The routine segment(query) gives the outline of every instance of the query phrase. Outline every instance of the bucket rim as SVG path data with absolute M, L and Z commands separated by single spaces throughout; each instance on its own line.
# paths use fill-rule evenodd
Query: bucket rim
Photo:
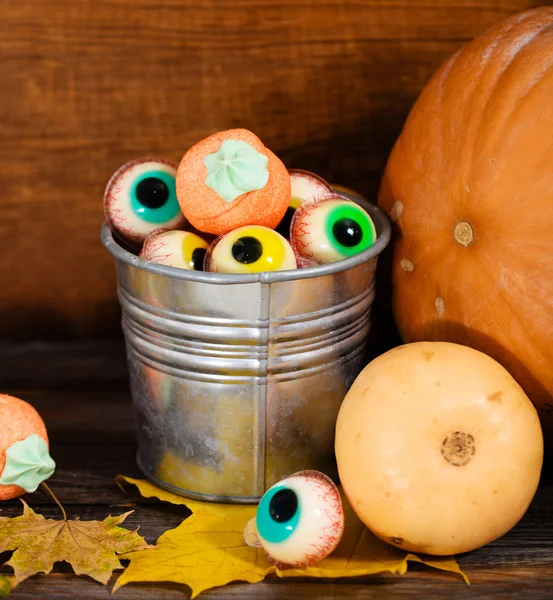
M 390 242 L 391 236 L 391 223 L 386 214 L 375 204 L 367 200 L 341 192 L 339 193 L 356 202 L 366 210 L 374 221 L 377 232 L 377 240 L 370 248 L 354 256 L 332 263 L 305 268 L 281 271 L 265 272 L 246 274 L 220 273 L 212 273 L 177 268 L 147 261 L 121 247 L 114 238 L 108 225 L 104 222 L 101 229 L 101 240 L 106 249 L 119 261 L 125 264 L 150 273 L 174 279 L 223 285 L 234 284 L 275 283 L 313 278 L 336 274 L 358 266 L 380 255 Z

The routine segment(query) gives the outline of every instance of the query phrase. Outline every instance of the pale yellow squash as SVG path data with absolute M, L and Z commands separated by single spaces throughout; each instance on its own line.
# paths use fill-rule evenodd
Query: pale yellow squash
M 448 555 L 472 550 L 488 543 L 509 531 L 523 516 L 537 489 L 543 458 L 543 437 L 536 410 L 521 388 L 503 367 L 489 356 L 464 346 L 443 342 L 419 342 L 395 348 L 372 361 L 361 373 L 346 396 L 339 413 L 336 431 L 336 454 L 340 478 L 345 492 L 355 511 L 368 528 L 385 541 L 407 550 L 438 555 Z

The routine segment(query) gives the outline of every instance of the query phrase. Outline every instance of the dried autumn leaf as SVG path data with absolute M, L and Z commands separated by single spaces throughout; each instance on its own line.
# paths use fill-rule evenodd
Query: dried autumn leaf
M 255 514 L 256 506 L 212 504 L 185 499 L 160 489 L 148 482 L 126 478 L 119 478 L 136 485 L 145 497 L 155 497 L 176 504 L 184 505 L 192 511 L 193 515 L 187 519 L 177 528 L 166 532 L 159 538 L 154 550 L 133 552 L 123 557 L 130 560 L 130 565 L 118 579 L 113 591 L 130 582 L 153 582 L 166 581 L 188 585 L 192 591 L 192 597 L 209 588 L 221 586 L 236 580 L 243 580 L 252 583 L 263 580 L 268 572 L 274 572 L 274 568 L 267 561 L 262 550 L 246 546 L 243 537 L 243 531 L 246 524 Z
M 143 538 L 134 532 L 118 527 L 131 512 L 114 517 L 110 516 L 103 521 L 60 520 L 48 519 L 32 510 L 23 500 L 24 509 L 23 515 L 12 518 L 0 517 L 0 552 L 14 551 L 10 560 L 4 564 L 14 569 L 12 588 L 28 577 L 40 572 L 49 573 L 56 561 L 65 561 L 71 564 L 76 574 L 87 575 L 106 585 L 114 570 L 122 567 L 117 555 L 149 547 Z
M 460 575 L 467 584 L 468 580 L 453 557 L 417 556 L 403 551 L 384 542 L 371 533 L 359 519 L 348 502 L 343 498 L 346 525 L 341 543 L 332 554 L 322 561 L 311 567 L 303 569 L 291 569 L 276 572 L 281 577 L 311 577 L 328 578 L 349 577 L 374 574 L 386 571 L 391 573 L 403 575 L 407 572 L 409 561 L 419 562 L 437 569 L 452 572 Z
M 203 591 L 237 580 L 254 583 L 275 572 L 280 577 L 348 577 L 386 572 L 405 574 L 410 560 L 421 562 L 436 568 L 456 573 L 468 581 L 452 557 L 419 557 L 409 554 L 385 543 L 368 531 L 359 520 L 347 502 L 344 503 L 346 528 L 341 543 L 331 555 L 313 567 L 302 569 L 278 570 L 268 562 L 262 550 L 246 546 L 243 537 L 243 531 L 246 524 L 255 514 L 258 506 L 213 504 L 186 499 L 160 489 L 147 481 L 118 476 L 118 482 L 125 481 L 136 486 L 145 498 L 155 497 L 161 500 L 188 507 L 193 513 L 180 526 L 163 534 L 153 550 L 141 550 L 127 554 L 123 557 L 131 562 L 116 583 L 113 591 L 130 582 L 155 582 L 166 581 L 188 585 L 192 589 L 192 599 Z
M 6 598 L 9 594 L 13 586 L 11 578 L 7 576 L 1 575 L 0 576 L 0 598 Z

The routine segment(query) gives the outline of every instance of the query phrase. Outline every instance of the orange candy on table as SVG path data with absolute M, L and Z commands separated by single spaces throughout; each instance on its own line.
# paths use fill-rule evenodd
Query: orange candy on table
M 30 447 L 24 448 L 26 465 L 24 469 L 20 469 L 20 478 L 24 485 L 30 485 L 35 489 L 34 483 L 48 478 L 52 473 L 55 466 L 47 451 L 48 439 L 46 428 L 42 419 L 36 410 L 28 403 L 20 399 L 0 393 L 0 501 L 15 498 L 33 489 L 25 489 L 17 485 L 7 484 L 1 484 L 2 477 L 6 475 L 7 467 L 7 454 L 17 443 L 22 449 L 22 442 L 30 442 Z M 14 470 L 10 464 L 10 470 L 13 474 Z
M 184 215 L 193 226 L 203 232 L 221 235 L 244 225 L 260 225 L 273 229 L 279 224 L 289 204 L 291 192 L 290 176 L 285 166 L 277 156 L 263 145 L 257 136 L 245 129 L 234 129 L 217 133 L 199 142 L 188 150 L 183 157 L 177 171 L 176 187 L 178 200 Z

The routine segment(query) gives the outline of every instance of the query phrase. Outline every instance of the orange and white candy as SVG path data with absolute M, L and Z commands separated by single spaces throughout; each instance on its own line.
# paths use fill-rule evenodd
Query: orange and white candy
M 55 465 L 49 454 L 47 432 L 44 422 L 36 410 L 28 403 L 20 399 L 0 393 L 0 472 L 0 500 L 6 500 L 18 497 L 27 492 L 34 492 L 40 483 L 50 477 L 54 473 Z
M 214 134 L 191 147 L 184 155 L 177 170 L 176 191 L 180 207 L 187 220 L 199 231 L 220 235 L 242 226 L 257 225 L 273 228 L 278 225 L 285 213 L 291 196 L 290 176 L 286 168 L 279 158 L 265 146 L 256 135 L 246 129 L 233 129 Z

